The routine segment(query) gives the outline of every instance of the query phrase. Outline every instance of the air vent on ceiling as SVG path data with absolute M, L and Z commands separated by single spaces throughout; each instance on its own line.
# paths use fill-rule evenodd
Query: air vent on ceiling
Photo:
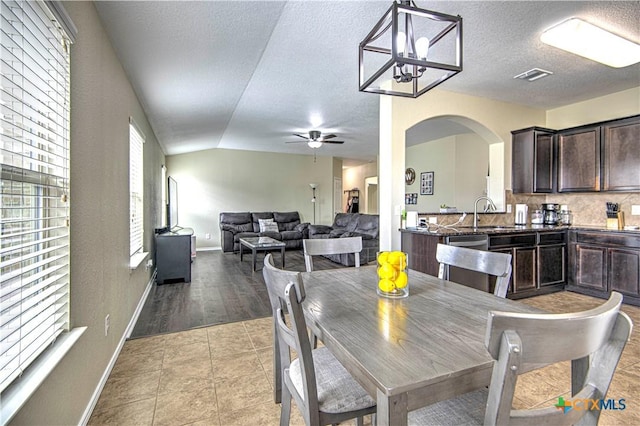
M 553 74 L 553 72 L 544 70 L 539 68 L 534 68 L 513 77 L 516 79 L 526 80 L 531 82 L 539 79 Z

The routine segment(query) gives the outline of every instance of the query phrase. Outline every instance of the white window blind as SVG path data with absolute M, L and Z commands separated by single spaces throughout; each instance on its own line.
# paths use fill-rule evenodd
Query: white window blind
M 69 132 L 70 69 L 69 56 L 70 41 L 55 16 L 43 2 L 3 1 L 1 3 L 0 162 L 1 187 L 0 220 L 1 237 L 0 250 L 0 392 L 4 389 L 69 326 Z
M 143 251 L 143 188 L 144 184 L 143 175 L 143 145 L 145 140 L 143 135 L 138 129 L 132 118 L 130 121 L 130 256 Z

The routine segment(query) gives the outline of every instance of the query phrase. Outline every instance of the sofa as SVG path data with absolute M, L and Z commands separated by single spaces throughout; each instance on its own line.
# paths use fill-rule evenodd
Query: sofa
M 309 225 L 308 234 L 310 239 L 319 238 L 331 238 L 362 237 L 363 243 L 363 249 L 360 255 L 360 260 L 362 264 L 370 262 L 375 260 L 379 249 L 379 219 L 378 215 L 365 214 L 359 213 L 337 213 L 331 226 L 323 225 Z M 335 262 L 348 266 L 354 266 L 355 260 L 353 254 L 341 254 L 337 255 L 326 255 L 324 256 Z
M 266 236 L 285 242 L 285 249 L 297 249 L 302 248 L 302 240 L 308 237 L 308 229 L 309 223 L 301 223 L 300 217 L 298 212 L 222 212 L 219 216 L 219 225 L 221 232 L 221 244 L 223 252 L 239 252 L 240 247 L 239 242 L 239 238 L 248 237 Z M 277 225 L 277 231 L 272 230 L 260 232 L 260 220 L 267 220 L 272 219 Z

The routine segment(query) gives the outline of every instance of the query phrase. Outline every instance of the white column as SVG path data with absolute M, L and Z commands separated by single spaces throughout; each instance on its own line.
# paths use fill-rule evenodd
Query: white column
M 379 194 L 379 226 L 380 250 L 399 250 L 401 245 L 400 229 L 401 212 L 404 207 L 404 199 L 405 185 L 404 181 L 405 159 L 405 132 L 396 123 L 394 127 L 393 111 L 394 103 L 398 101 L 392 96 L 380 95 L 380 127 L 378 169 L 379 180 L 378 184 Z

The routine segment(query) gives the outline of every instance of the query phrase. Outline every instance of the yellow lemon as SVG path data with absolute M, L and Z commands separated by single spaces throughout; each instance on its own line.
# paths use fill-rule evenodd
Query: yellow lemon
M 405 288 L 407 285 L 408 281 L 408 277 L 406 273 L 401 271 L 398 274 L 395 281 L 394 280 L 395 287 L 400 288 Z
M 390 263 L 397 269 L 401 270 L 406 268 L 406 254 L 400 251 L 394 251 L 389 254 L 388 258 Z
M 386 279 L 381 279 L 378 285 L 380 290 L 384 292 L 393 292 L 396 287 L 392 280 Z
M 387 263 L 388 263 L 388 258 L 389 252 L 383 251 L 378 254 L 378 263 L 381 265 Z
M 382 279 L 386 279 L 395 280 L 397 273 L 396 269 L 390 264 L 389 263 L 385 263 L 378 268 L 378 276 Z

